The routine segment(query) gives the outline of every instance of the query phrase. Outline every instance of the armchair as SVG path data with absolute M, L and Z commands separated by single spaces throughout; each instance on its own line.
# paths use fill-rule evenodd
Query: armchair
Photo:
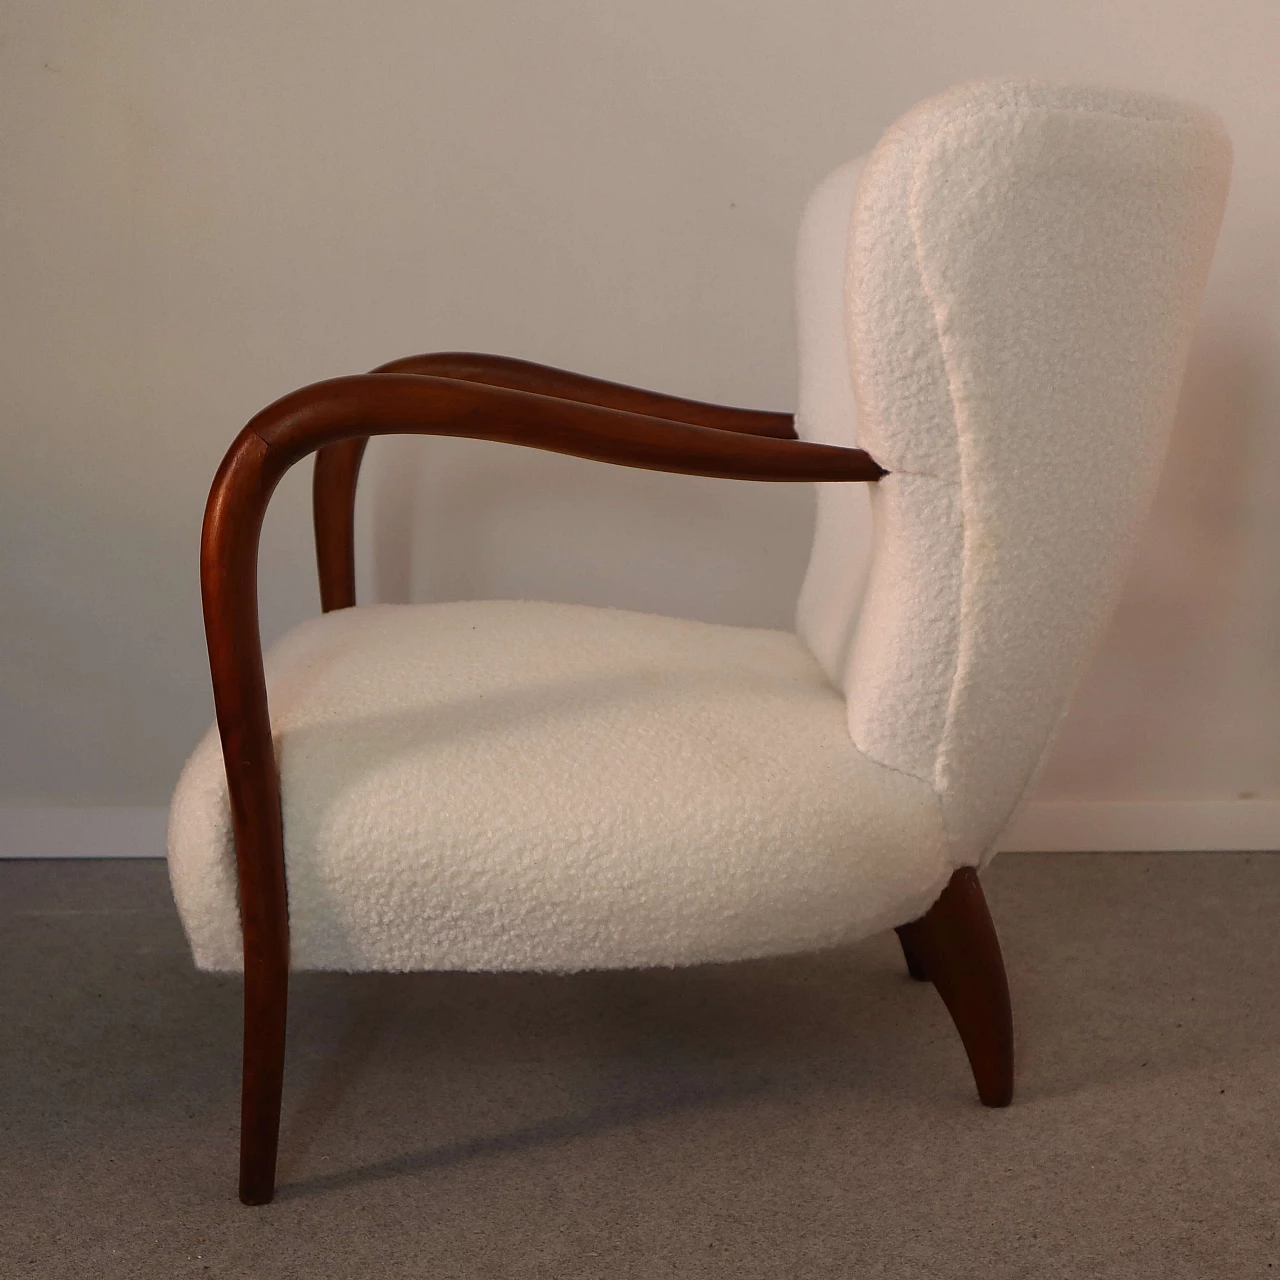
M 423 355 L 301 389 L 262 410 L 234 441 L 213 482 L 202 537 L 201 580 L 217 721 L 186 766 L 170 809 L 170 871 L 176 901 L 198 966 L 245 972 L 245 1019 L 240 1196 L 253 1205 L 273 1196 L 289 970 L 578 969 L 724 961 L 834 945 L 896 927 L 911 976 L 932 981 L 955 1021 L 984 1104 L 1007 1105 L 1014 1085 L 1012 1024 L 1003 961 L 977 875 L 1036 778 L 1073 688 L 1106 622 L 1154 485 L 1225 197 L 1231 149 L 1212 114 L 1152 96 L 994 80 L 957 88 L 908 112 L 866 160 L 839 170 L 814 194 L 801 229 L 797 279 L 802 391 L 798 416 L 704 405 L 495 356 Z M 484 438 L 649 469 L 764 482 L 818 482 L 818 522 L 794 634 L 550 603 L 493 601 L 355 608 L 353 505 L 361 455 L 370 435 L 407 432 Z M 257 618 L 255 557 L 264 510 L 282 473 L 311 452 L 322 612 L 262 654 Z

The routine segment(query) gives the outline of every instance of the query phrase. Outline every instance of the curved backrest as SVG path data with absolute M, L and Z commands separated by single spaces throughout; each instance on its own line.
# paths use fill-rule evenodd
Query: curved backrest
M 1232 153 L 1220 122 L 1206 110 L 1147 95 L 1019 81 L 991 81 L 962 86 L 916 107 L 891 128 L 866 163 L 853 200 L 845 286 L 845 326 L 860 445 L 892 473 L 872 489 L 875 550 L 844 668 L 828 672 L 845 691 L 855 746 L 883 764 L 929 781 L 940 795 L 957 862 L 981 861 L 1033 781 L 1080 676 L 1105 628 L 1154 489 L 1225 199 Z M 839 653 L 812 625 L 821 612 L 811 598 L 797 619 L 801 635 L 829 662 Z
M 804 440 L 853 448 L 858 447 L 857 414 L 850 367 L 846 296 L 846 280 L 855 196 L 867 156 L 862 156 L 836 169 L 816 188 L 806 207 L 799 230 L 796 261 L 796 303 L 798 390 L 795 431 Z M 868 485 L 817 484 L 817 519 L 808 568 L 797 605 L 797 630 L 835 685 L 841 688 L 871 561 L 873 526 Z

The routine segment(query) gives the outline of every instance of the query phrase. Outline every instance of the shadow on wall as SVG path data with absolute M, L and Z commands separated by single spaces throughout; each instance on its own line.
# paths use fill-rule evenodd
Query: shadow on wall
M 1200 334 L 1191 352 L 1164 470 L 1115 617 L 1068 718 L 1039 792 L 1041 798 L 1134 799 L 1136 767 L 1149 789 L 1188 788 L 1203 793 L 1205 779 L 1241 777 L 1249 765 L 1251 745 L 1232 742 L 1232 676 L 1239 659 L 1241 614 L 1252 614 L 1240 597 L 1249 587 L 1249 511 L 1267 396 L 1267 362 L 1260 347 Z M 1203 757 L 1196 769 L 1187 763 L 1191 725 Z M 1118 792 L 1110 780 L 1121 779 Z

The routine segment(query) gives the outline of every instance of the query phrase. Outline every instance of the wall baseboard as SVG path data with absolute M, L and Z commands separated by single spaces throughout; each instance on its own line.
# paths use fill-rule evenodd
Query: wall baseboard
M 159 807 L 0 807 L 0 858 L 119 858 L 164 857 L 166 845 L 167 810 Z
M 1003 834 L 997 847 L 1006 852 L 1201 852 L 1280 851 L 1280 800 L 1206 801 L 1071 802 L 1067 801 L 1031 801 Z
M 1001 838 L 999 848 L 1011 852 L 1094 852 L 1280 851 L 1280 800 L 1239 800 L 1235 801 L 1133 802 L 1031 802 Z M 0 858 L 128 858 L 164 856 L 167 812 L 159 807 L 0 808 Z

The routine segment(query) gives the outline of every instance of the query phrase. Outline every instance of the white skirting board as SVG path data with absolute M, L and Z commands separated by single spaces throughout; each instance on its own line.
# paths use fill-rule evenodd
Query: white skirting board
M 1280 851 L 1280 799 L 1184 801 L 1032 801 L 1003 834 L 998 844 L 1001 851 L 1050 852 L 1115 852 Z
M 1105 852 L 1280 851 L 1280 800 L 1087 802 L 1050 801 L 1031 802 L 1000 840 L 1000 849 L 1011 852 Z M 34 808 L 0 808 L 0 858 L 113 858 L 164 856 L 167 810 L 158 807 Z
M 158 807 L 0 807 L 0 858 L 117 858 L 164 857 L 166 843 L 167 809 Z

